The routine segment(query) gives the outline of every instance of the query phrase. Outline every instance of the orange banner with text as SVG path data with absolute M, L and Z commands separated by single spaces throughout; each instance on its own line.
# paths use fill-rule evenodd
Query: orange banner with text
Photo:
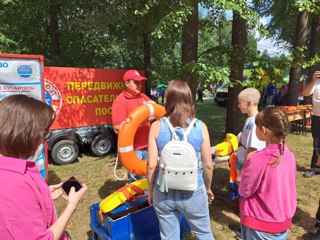
M 123 74 L 128 70 L 112 70 L 104 69 L 82 68 L 47 67 L 44 68 L 46 102 L 53 107 L 57 114 L 57 116 L 51 128 L 52 129 L 58 129 L 97 125 L 100 124 L 111 124 L 111 106 L 116 97 L 120 94 L 124 87 L 124 84 L 122 80 Z M 139 71 L 140 75 L 144 75 L 144 71 Z

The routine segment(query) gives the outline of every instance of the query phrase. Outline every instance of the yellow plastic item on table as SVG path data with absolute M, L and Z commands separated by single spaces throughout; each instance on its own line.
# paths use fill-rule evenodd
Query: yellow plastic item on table
M 136 196 L 144 194 L 144 191 L 148 189 L 147 179 L 144 178 L 133 182 L 122 187 L 101 201 L 99 205 L 100 207 L 100 211 L 107 213 L 111 211 L 122 204 L 135 198 Z
M 228 133 L 227 132 L 226 137 L 222 143 L 217 144 L 215 150 L 215 154 L 218 156 L 224 156 L 229 155 L 235 151 L 238 147 L 238 141 L 237 137 L 234 134 Z

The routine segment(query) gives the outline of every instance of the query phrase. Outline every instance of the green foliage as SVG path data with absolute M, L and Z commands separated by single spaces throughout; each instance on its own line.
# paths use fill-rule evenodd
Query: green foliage
M 315 65 L 320 64 L 320 57 L 318 54 L 316 55 L 308 61 L 304 61 L 301 65 L 301 67 L 305 69 L 309 68 L 313 66 L 317 66 Z
M 192 7 L 187 4 L 182 1 L 181 4 L 175 5 L 167 15 L 165 15 L 155 27 L 152 33 L 152 36 L 159 38 L 159 39 L 164 37 L 166 35 L 176 35 L 177 33 L 181 33 L 181 31 L 183 24 L 186 20 L 188 16 L 192 13 Z M 169 5 L 167 9 L 170 9 Z
M 207 64 L 199 62 L 192 65 L 192 73 L 194 73 L 197 77 L 198 81 L 204 83 L 208 84 L 221 82 L 225 83 L 229 83 L 229 77 L 230 71 L 228 67 L 211 66 Z
M 191 11 L 189 0 L 163 0 L 121 1 L 81 0 L 76 2 L 72 1 L 52 0 L 14 0 L 0 0 L 0 19 L 3 23 L 0 29 L 0 51 L 5 52 L 20 53 L 41 54 L 45 56 L 45 65 L 80 67 L 119 68 L 144 68 L 143 35 L 149 36 L 151 47 L 151 72 L 150 81 L 154 84 L 180 78 L 183 72 L 187 69 L 196 75 L 199 82 L 207 83 L 222 82 L 229 82 L 228 76 L 230 72 L 229 61 L 231 54 L 231 22 L 225 15 L 225 9 L 233 10 L 239 12 L 244 19 L 248 20 L 249 26 L 253 31 L 260 28 L 257 13 L 244 1 L 211 0 L 201 1 L 202 7 L 207 8 L 208 14 L 200 14 L 201 18 L 199 24 L 199 60 L 183 69 L 181 65 L 181 30 L 184 22 Z M 51 3 L 60 7 L 57 13 L 58 21 L 58 31 L 61 55 L 52 55 L 49 29 L 50 18 L 48 10 Z M 249 32 L 246 56 L 248 66 L 257 59 L 259 54 L 256 49 L 256 41 L 253 36 L 254 32 Z
M 319 11 L 320 7 L 319 2 L 318 0 L 297 0 L 296 2 L 295 0 L 295 5 L 298 9 L 299 13 L 300 12 L 306 11 L 310 13 Z
M 292 43 L 294 31 L 293 30 L 295 26 L 298 13 L 295 10 L 294 1 L 287 1 L 265 0 L 253 0 L 253 5 L 256 10 L 261 16 L 268 17 L 272 16 L 268 25 L 267 29 L 270 35 L 275 38 L 279 41 L 283 41 L 284 40 L 290 43 Z
M 0 45 L 2 46 L 1 49 L 2 47 L 2 52 L 6 52 L 10 51 L 10 49 L 14 46 L 15 46 L 16 43 L 12 40 L 8 38 L 4 35 L 1 32 L 0 34 Z
M 230 10 L 234 12 L 237 12 L 241 18 L 245 20 L 248 25 L 248 28 L 259 32 L 260 36 L 267 36 L 268 32 L 265 28 L 260 22 L 259 15 L 248 3 L 247 1 L 243 0 L 235 0 L 231 1 L 227 0 L 204 0 L 203 5 L 210 9 L 210 8 L 217 9 L 226 10 Z

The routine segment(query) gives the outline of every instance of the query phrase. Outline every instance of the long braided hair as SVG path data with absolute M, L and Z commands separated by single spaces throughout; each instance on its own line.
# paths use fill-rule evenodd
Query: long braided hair
M 286 138 L 289 133 L 289 122 L 287 116 L 283 111 L 276 107 L 268 107 L 262 111 L 256 116 L 255 121 L 257 128 L 262 126 L 266 128 L 270 133 L 271 131 L 270 137 L 272 142 L 275 143 L 279 144 L 280 149 L 280 156 L 276 158 L 276 160 L 272 162 L 272 165 L 277 166 L 280 162 L 284 153 L 286 142 Z

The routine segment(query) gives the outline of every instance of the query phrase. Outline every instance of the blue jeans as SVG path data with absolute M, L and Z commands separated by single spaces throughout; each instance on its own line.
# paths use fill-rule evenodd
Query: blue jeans
M 147 148 L 142 148 L 144 149 L 135 150 L 135 153 L 138 158 L 142 160 L 147 160 L 148 158 L 148 153 Z M 128 182 L 130 183 L 135 181 L 141 179 L 145 178 L 145 176 L 141 176 L 134 174 L 130 172 L 128 172 Z
M 211 230 L 209 210 L 208 202 L 208 198 L 205 187 L 203 184 L 195 191 L 191 191 L 169 190 L 169 192 L 165 193 L 160 192 L 158 185 L 155 183 L 153 190 L 153 205 L 159 220 L 161 240 L 180 240 L 180 212 L 184 215 L 193 232 L 194 232 L 198 240 L 214 240 L 214 238 Z
M 263 232 L 262 231 L 254 230 L 245 226 L 242 225 L 241 227 L 242 235 L 243 240 L 286 240 L 287 236 L 287 231 L 283 231 L 285 232 L 275 234 Z

